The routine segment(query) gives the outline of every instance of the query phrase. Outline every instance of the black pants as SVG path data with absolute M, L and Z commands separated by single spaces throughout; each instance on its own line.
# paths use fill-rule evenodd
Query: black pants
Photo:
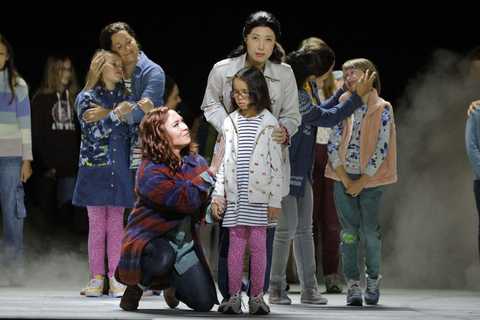
M 140 284 L 144 286 L 149 286 L 152 282 L 153 277 L 158 276 L 166 276 L 171 286 L 175 289 L 177 299 L 183 302 L 190 308 L 196 311 L 207 312 L 211 310 L 216 301 L 216 295 L 209 276 L 200 262 L 189 268 L 186 272 L 181 275 L 178 274 L 174 267 L 176 257 L 176 253 L 168 242 L 162 238 L 156 238 L 147 244 L 143 250 L 141 271 L 142 269 L 142 276 Z

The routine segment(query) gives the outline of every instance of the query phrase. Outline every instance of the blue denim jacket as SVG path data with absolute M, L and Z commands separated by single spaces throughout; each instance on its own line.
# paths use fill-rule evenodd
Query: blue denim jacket
M 79 166 L 99 166 L 111 164 L 110 154 L 111 134 L 120 134 L 126 139 L 130 139 L 130 158 L 131 160 L 133 149 L 133 142 L 138 139 L 138 135 L 132 132 L 132 128 L 122 122 L 115 112 L 113 111 L 113 106 L 124 101 L 128 101 L 133 102 L 132 97 L 125 95 L 121 90 L 118 84 L 115 89 L 104 94 L 100 86 L 87 91 L 81 92 L 77 97 L 75 103 L 75 107 L 82 130 L 79 162 Z M 112 110 L 105 118 L 97 122 L 87 123 L 83 120 L 83 115 L 85 111 L 91 108 L 90 103 L 94 103 L 108 109 Z
M 360 97 L 355 92 L 350 98 L 339 104 L 339 98 L 345 92 L 341 88 L 328 100 L 317 105 L 312 101 L 314 96 L 317 102 L 321 101 L 318 94 L 318 88 L 316 83 L 310 82 L 312 93 L 312 97 L 305 89 L 299 89 L 299 108 L 302 118 L 301 124 L 298 128 L 298 132 L 291 138 L 290 155 L 291 172 L 290 185 L 290 195 L 303 197 L 305 190 L 305 183 L 307 179 L 313 184 L 312 172 L 315 158 L 317 127 L 333 127 L 352 114 L 357 108 L 361 107 L 363 103 Z
M 129 125 L 135 124 L 134 128 L 134 132 L 138 132 L 139 124 L 145 113 L 136 104 L 142 98 L 147 97 L 152 101 L 155 107 L 163 106 L 164 103 L 163 98 L 165 86 L 165 74 L 163 69 L 157 64 L 153 62 L 140 50 L 140 58 L 137 64 L 133 69 L 131 75 L 131 93 L 135 102 L 136 108 L 133 112 L 124 117 Z

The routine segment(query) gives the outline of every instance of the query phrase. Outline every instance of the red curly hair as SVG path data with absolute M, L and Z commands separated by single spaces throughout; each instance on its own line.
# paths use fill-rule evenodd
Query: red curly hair
M 159 107 L 153 109 L 146 114 L 141 121 L 139 133 L 139 140 L 142 151 L 141 152 L 141 160 L 149 160 L 156 163 L 164 163 L 174 174 L 180 165 L 180 162 L 173 150 L 173 146 L 171 140 L 166 131 L 164 125 L 168 118 L 170 109 L 166 107 Z M 180 152 L 181 156 L 189 155 L 193 157 L 197 154 L 198 147 L 196 143 L 192 141 L 189 145 L 185 146 Z

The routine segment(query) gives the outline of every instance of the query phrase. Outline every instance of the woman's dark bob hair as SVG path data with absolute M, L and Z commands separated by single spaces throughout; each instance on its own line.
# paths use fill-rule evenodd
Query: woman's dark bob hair
M 232 93 L 234 89 L 234 80 L 239 79 L 243 81 L 247 84 L 249 95 L 250 102 L 249 107 L 254 107 L 257 112 L 259 113 L 265 109 L 271 112 L 271 102 L 267 83 L 263 74 L 258 68 L 252 66 L 248 67 L 245 67 L 239 70 L 235 75 L 232 81 Z M 231 96 L 231 101 L 232 105 L 235 109 L 239 108 L 233 96 Z
M 247 52 L 247 47 L 244 41 L 254 28 L 259 27 L 267 27 L 271 29 L 274 33 L 276 42 L 280 40 L 281 35 L 280 24 L 276 18 L 270 13 L 263 11 L 259 11 L 250 15 L 247 19 L 244 26 L 242 36 L 242 44 L 236 49 L 231 52 L 228 56 L 228 58 L 233 58 L 241 56 Z M 269 59 L 272 63 L 279 64 L 282 62 L 282 58 L 283 54 L 279 49 L 277 45 L 275 44 L 273 52 Z

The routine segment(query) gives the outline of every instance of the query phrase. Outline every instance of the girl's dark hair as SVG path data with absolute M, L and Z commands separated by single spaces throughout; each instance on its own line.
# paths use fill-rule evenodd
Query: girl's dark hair
M 245 67 L 238 71 L 235 75 L 232 81 L 232 90 L 233 88 L 233 82 L 235 79 L 239 79 L 243 81 L 247 84 L 249 95 L 250 102 L 249 107 L 254 107 L 257 112 L 261 112 L 262 110 L 266 109 L 271 112 L 271 102 L 267 83 L 263 74 L 258 68 L 251 66 L 249 67 Z M 234 97 L 231 97 L 231 102 L 233 107 L 237 110 L 238 106 Z
M 8 84 L 10 88 L 11 92 L 11 98 L 8 104 L 11 105 L 15 98 L 15 94 L 17 85 L 19 85 L 19 81 L 21 77 L 17 71 L 15 67 L 14 60 L 14 54 L 13 49 L 5 37 L 0 33 L 0 42 L 7 48 L 8 59 L 5 63 L 4 70 L 7 69 L 8 79 Z
M 244 26 L 242 36 L 243 36 L 241 45 L 236 49 L 231 52 L 228 56 L 228 58 L 233 58 L 238 57 L 242 55 L 247 52 L 247 48 L 245 40 L 254 28 L 259 27 L 267 27 L 271 29 L 274 33 L 276 42 L 280 41 L 281 33 L 280 28 L 280 24 L 276 18 L 270 13 L 263 11 L 259 11 L 250 15 L 247 19 Z M 275 43 L 273 52 L 269 59 L 272 63 L 279 64 L 283 61 L 281 59 L 283 55 Z
M 163 98 L 165 104 L 168 100 L 168 99 L 173 91 L 174 86 L 175 88 L 176 83 L 172 78 L 167 75 L 165 77 L 165 86 Z
M 286 59 L 286 63 L 292 67 L 296 80 L 298 89 L 303 88 L 308 78 L 312 75 L 319 77 L 328 72 L 335 62 L 335 53 L 326 45 L 319 47 L 315 44 L 307 44 L 300 49 L 287 55 Z
M 135 34 L 133 30 L 127 23 L 123 22 L 114 22 L 104 27 L 100 34 L 100 47 L 105 50 L 112 50 L 112 38 L 111 40 L 112 35 L 120 31 L 126 31 L 130 36 L 134 38 L 137 43 L 137 45 L 140 50 L 140 45 L 137 40 Z
M 141 160 L 149 160 L 157 164 L 164 163 L 169 168 L 172 173 L 176 172 L 180 164 L 177 157 L 174 152 L 172 143 L 165 128 L 165 122 L 167 121 L 169 112 L 176 112 L 166 107 L 159 107 L 151 110 L 144 116 L 140 124 L 139 135 L 139 141 L 141 148 Z M 192 141 L 189 145 L 185 146 L 180 152 L 181 156 L 189 155 L 193 157 L 198 153 L 198 145 Z

